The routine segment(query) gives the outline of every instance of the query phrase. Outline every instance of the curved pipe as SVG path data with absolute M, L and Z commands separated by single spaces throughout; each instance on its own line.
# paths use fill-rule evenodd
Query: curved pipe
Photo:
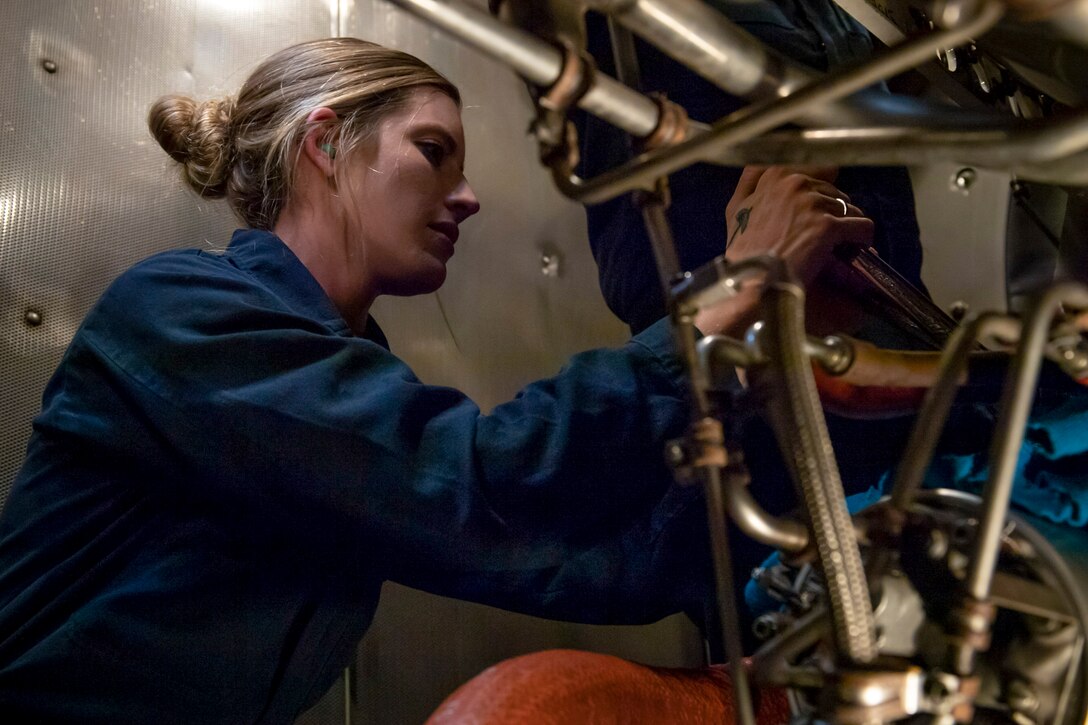
M 953 159 L 967 165 L 1008 169 L 1025 179 L 1055 183 L 1088 184 L 1088 120 L 1082 115 L 1059 121 L 1027 126 L 999 115 L 978 115 L 881 93 L 866 95 L 861 119 L 871 126 L 794 132 L 776 132 L 753 139 L 751 133 L 737 134 L 731 125 L 725 138 L 720 127 L 684 158 L 661 165 L 665 150 L 642 157 L 593 181 L 598 186 L 638 171 L 637 165 L 654 160 L 654 167 L 621 189 L 583 190 L 587 182 L 560 173 L 557 182 L 566 194 L 593 204 L 633 188 L 650 188 L 656 178 L 698 161 L 730 165 L 761 164 L 881 165 L 926 163 Z M 481 9 L 455 0 L 390 0 L 395 4 L 459 38 L 465 43 L 514 69 L 520 75 L 539 86 L 550 86 L 560 77 L 562 53 L 536 36 L 502 22 Z M 594 86 L 579 102 L 580 107 L 635 136 L 646 137 L 659 125 L 660 109 L 654 101 L 598 71 Z M 708 137 L 706 125 L 688 119 L 686 135 L 691 138 Z
M 724 500 L 726 509 L 732 519 L 742 531 L 752 539 L 789 553 L 800 553 L 808 547 L 810 540 L 808 529 L 797 521 L 775 517 L 764 510 L 749 492 L 747 476 L 738 472 L 727 471 L 724 478 L 725 488 Z
M 559 78 L 563 62 L 562 53 L 555 47 L 536 36 L 509 25 L 489 14 L 486 10 L 455 0 L 389 0 L 397 6 L 450 33 L 477 50 L 510 67 L 527 80 L 539 86 L 549 87 Z M 652 99 L 598 72 L 592 87 L 579 102 L 580 107 L 638 137 L 649 136 L 658 125 L 660 109 Z

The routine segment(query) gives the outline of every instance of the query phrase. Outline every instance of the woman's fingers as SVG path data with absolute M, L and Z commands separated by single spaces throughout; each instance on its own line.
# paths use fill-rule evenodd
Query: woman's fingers
M 744 199 L 753 194 L 765 172 L 772 167 L 758 166 L 746 166 L 743 170 L 733 195 L 733 200 Z
M 871 244 L 873 237 L 875 225 L 871 219 L 860 215 L 860 211 L 854 207 L 858 215 L 845 217 L 837 220 L 836 223 L 840 229 L 837 240 L 837 244 L 849 244 L 853 246 L 867 246 Z
M 811 179 L 810 184 L 811 190 L 829 197 L 841 198 L 850 203 L 850 196 L 839 189 L 831 183 L 817 179 Z
M 861 217 L 865 216 L 864 212 L 858 207 L 849 202 L 849 198 L 844 195 L 840 196 L 821 195 L 819 202 L 820 208 L 833 217 Z

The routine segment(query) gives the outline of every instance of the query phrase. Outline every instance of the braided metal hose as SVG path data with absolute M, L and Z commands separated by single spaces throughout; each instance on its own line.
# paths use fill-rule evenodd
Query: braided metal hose
M 763 340 L 780 388 L 772 398 L 774 426 L 781 450 L 789 463 L 809 518 L 818 559 L 825 577 L 834 639 L 839 652 L 851 663 L 868 663 L 875 659 L 877 652 L 873 613 L 861 557 L 808 357 L 804 351 L 805 334 L 803 317 L 804 293 L 797 284 L 776 281 L 769 285 L 763 297 L 767 322 Z

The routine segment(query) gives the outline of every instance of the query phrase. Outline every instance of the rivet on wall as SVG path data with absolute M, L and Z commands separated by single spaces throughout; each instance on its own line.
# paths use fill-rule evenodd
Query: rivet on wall
M 958 170 L 954 175 L 951 181 L 951 186 L 952 190 L 957 191 L 966 195 L 969 194 L 971 188 L 976 181 L 978 176 L 974 168 L 966 167 Z
M 36 327 L 42 324 L 42 314 L 37 309 L 30 308 L 25 311 L 24 316 L 24 323 L 29 327 Z
M 550 277 L 558 277 L 561 270 L 561 256 L 558 252 L 552 251 L 546 251 L 541 254 L 540 261 L 542 275 Z
M 43 59 L 41 63 L 43 69 L 48 73 L 52 74 L 57 72 L 58 68 L 57 63 L 50 59 Z

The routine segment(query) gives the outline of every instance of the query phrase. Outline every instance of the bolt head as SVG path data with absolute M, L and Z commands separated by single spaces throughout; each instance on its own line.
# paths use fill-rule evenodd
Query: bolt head
M 953 176 L 951 185 L 954 190 L 964 194 L 968 194 L 972 186 L 977 182 L 978 175 L 975 169 L 969 167 L 965 167 L 958 170 Z
M 558 277 L 560 272 L 560 257 L 558 253 L 551 252 L 547 252 L 542 254 L 540 259 L 541 271 L 544 276 L 551 277 Z

